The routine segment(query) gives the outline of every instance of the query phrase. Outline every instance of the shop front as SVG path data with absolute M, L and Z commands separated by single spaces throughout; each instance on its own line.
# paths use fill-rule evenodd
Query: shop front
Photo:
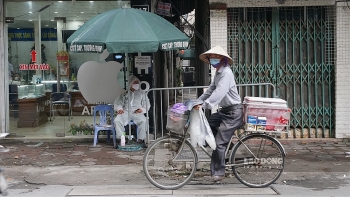
M 77 78 L 79 68 L 86 62 L 93 61 L 101 63 L 111 61 L 119 61 L 116 54 L 111 54 L 106 58 L 101 60 L 100 53 L 67 53 L 66 40 L 71 34 L 87 21 L 98 14 L 112 9 L 124 7 L 133 7 L 135 3 L 129 0 L 125 1 L 55 1 L 51 2 L 43 1 L 5 1 L 5 34 L 7 38 L 5 49 L 8 54 L 4 59 L 9 65 L 6 90 L 9 100 L 6 119 L 7 131 L 18 137 L 24 136 L 29 137 L 52 137 L 66 135 L 72 135 L 71 130 L 76 127 L 93 124 L 93 109 L 96 103 L 88 103 L 80 91 L 79 84 Z M 124 67 L 114 74 L 123 89 L 127 86 L 126 78 L 134 71 L 133 66 L 134 59 L 132 54 L 121 54 L 125 57 Z M 58 103 L 53 103 L 54 99 L 53 93 L 69 93 L 69 99 L 65 99 L 64 95 L 58 99 L 69 101 L 69 105 Z M 145 1 L 147 5 L 151 1 Z M 149 77 L 143 79 L 148 81 Z

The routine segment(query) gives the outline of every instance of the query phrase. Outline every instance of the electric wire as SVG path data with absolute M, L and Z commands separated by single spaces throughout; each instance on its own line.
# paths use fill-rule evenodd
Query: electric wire
M 207 50 L 209 49 L 207 44 L 204 40 L 203 36 L 196 30 L 194 26 L 187 21 L 181 14 L 178 9 L 174 5 L 171 0 L 169 0 L 172 5 L 172 6 L 175 10 L 180 16 L 191 28 L 198 37 L 203 43 Z

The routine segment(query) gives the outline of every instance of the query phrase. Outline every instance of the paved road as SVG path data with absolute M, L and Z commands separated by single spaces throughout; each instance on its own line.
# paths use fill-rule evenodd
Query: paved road
M 194 179 L 191 184 L 179 190 L 173 191 L 167 191 L 159 190 L 151 185 L 144 176 L 141 165 L 144 150 L 133 152 L 125 152 L 114 149 L 111 144 L 101 143 L 96 147 L 92 147 L 90 142 L 42 142 L 28 143 L 8 141 L 2 144 L 11 151 L 1 154 L 1 166 L 5 168 L 4 174 L 10 184 L 10 196 L 88 196 L 114 195 L 123 196 L 135 196 L 137 191 L 146 196 L 173 196 L 180 195 L 193 196 L 197 194 L 212 196 L 219 194 L 225 196 L 253 195 L 257 193 L 261 195 L 273 196 L 278 194 L 296 196 L 296 191 L 303 192 L 299 195 L 310 196 L 314 195 L 321 196 L 349 196 L 350 182 L 350 142 L 330 139 L 328 140 L 317 140 L 316 142 L 299 140 L 282 141 L 287 152 L 285 171 L 273 187 L 261 190 L 246 188 L 234 178 L 226 178 L 220 185 L 213 185 L 199 178 Z M 137 186 L 141 188 L 134 189 Z

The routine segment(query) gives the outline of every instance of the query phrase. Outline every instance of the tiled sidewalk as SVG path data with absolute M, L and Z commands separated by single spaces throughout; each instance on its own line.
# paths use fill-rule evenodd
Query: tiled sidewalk
M 57 143 L 53 142 L 35 143 L 20 143 L 18 142 L 14 144 L 2 144 L 11 151 L 5 153 L 1 153 L 0 157 L 1 161 L 1 165 L 9 166 L 12 165 L 22 165 L 45 166 L 70 166 L 103 165 L 123 165 L 133 163 L 142 163 L 142 159 L 144 150 L 133 152 L 124 152 L 113 148 L 113 144 L 101 143 L 94 147 L 91 142 L 65 142 Z
M 36 142 L 26 143 L 18 141 L 9 143 L 9 142 L 1 144 L 11 151 L 0 154 L 0 165 L 4 166 L 19 165 L 46 166 L 75 166 L 98 165 L 114 165 L 137 164 L 142 164 L 142 160 L 145 149 L 139 151 L 129 152 L 114 149 L 112 143 L 100 143 L 95 147 L 92 146 L 92 142 L 88 141 L 78 142 Z M 305 140 L 281 140 L 282 143 L 287 153 L 287 159 L 292 160 L 297 159 L 305 161 L 316 162 L 314 161 L 323 162 L 335 161 L 344 162 L 350 162 L 350 143 L 348 140 L 330 139 L 314 140 L 316 139 L 307 139 Z

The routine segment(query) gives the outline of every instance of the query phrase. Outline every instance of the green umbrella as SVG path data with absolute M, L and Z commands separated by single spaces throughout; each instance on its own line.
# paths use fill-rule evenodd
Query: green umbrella
M 111 10 L 98 15 L 88 21 L 70 36 L 67 41 L 68 51 L 71 52 L 103 52 L 104 49 L 107 49 L 109 53 L 123 53 L 146 52 L 155 52 L 159 50 L 170 50 L 187 48 L 189 44 L 189 38 L 182 32 L 166 20 L 156 14 L 138 9 L 130 8 L 119 8 L 117 9 Z

